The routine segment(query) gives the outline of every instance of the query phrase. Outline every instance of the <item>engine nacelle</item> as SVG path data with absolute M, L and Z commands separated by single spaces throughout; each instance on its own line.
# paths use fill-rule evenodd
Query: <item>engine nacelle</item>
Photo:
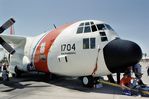
M 24 66 L 21 66 L 23 71 L 30 71 L 31 69 L 31 63 L 28 57 L 26 56 L 24 56 L 22 60 L 22 65 Z
M 10 65 L 8 69 L 10 73 L 11 72 L 13 74 L 17 74 L 15 75 L 20 76 L 22 72 L 28 72 L 32 70 L 32 66 L 28 57 L 27 56 L 19 57 L 16 55 L 15 55 L 11 57 Z
M 11 59 L 9 69 L 10 72 L 14 73 L 16 68 L 21 71 L 25 71 L 25 72 L 29 71 L 31 66 L 30 65 L 30 61 L 28 57 L 26 56 L 20 57 L 16 56 L 12 56 Z M 20 60 L 20 61 L 19 62 L 19 60 Z

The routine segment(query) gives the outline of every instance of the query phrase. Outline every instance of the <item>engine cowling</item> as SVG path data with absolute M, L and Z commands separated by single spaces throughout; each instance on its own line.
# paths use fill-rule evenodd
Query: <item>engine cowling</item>
M 30 71 L 30 63 L 31 63 L 28 57 L 26 56 L 24 56 L 22 61 L 23 67 L 22 69 L 25 71 Z

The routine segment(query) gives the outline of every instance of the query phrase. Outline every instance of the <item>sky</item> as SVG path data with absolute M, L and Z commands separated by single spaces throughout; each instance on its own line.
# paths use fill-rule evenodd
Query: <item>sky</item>
M 133 41 L 140 45 L 144 53 L 147 53 L 149 56 L 149 10 L 149 0 L 0 0 L 0 25 L 4 23 L 7 20 L 12 17 L 17 21 L 14 25 L 15 33 L 16 35 L 33 36 L 38 35 L 46 31 L 48 31 L 54 28 L 53 25 L 54 24 L 57 26 L 64 25 L 62 24 L 68 23 L 77 22 L 75 21 L 90 19 L 101 20 L 106 22 L 110 24 L 122 39 L 125 39 Z M 10 33 L 8 29 L 5 33 L 6 34 Z

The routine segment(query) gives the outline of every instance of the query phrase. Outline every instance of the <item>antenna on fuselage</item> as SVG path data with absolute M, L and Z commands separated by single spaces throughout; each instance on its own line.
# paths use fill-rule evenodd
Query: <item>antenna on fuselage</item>
M 54 23 L 53 25 L 56 30 L 56 25 Z

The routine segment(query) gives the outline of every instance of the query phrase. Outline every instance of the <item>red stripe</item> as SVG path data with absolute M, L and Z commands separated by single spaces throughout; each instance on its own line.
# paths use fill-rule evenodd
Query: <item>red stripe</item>
M 59 34 L 70 25 L 67 25 L 69 24 L 65 25 L 64 25 L 58 28 L 57 28 L 54 30 L 48 33 L 40 42 L 36 48 L 34 56 L 34 65 L 37 71 L 46 72 L 47 72 L 47 73 L 51 71 L 48 69 L 48 59 L 47 61 L 48 55 L 49 49 L 50 49 L 53 43 Z M 42 53 L 41 54 L 41 49 L 45 51 Z M 44 45 L 45 42 L 45 50 L 44 47 L 41 46 Z

